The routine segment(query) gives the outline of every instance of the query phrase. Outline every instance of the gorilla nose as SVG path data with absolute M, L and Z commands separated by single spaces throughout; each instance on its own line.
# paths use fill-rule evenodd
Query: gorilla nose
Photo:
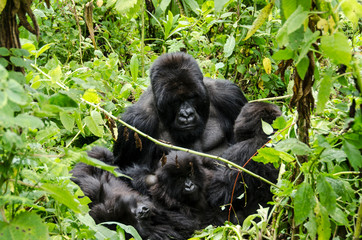
M 136 217 L 139 219 L 143 219 L 148 217 L 150 213 L 150 209 L 146 206 L 144 205 L 142 205 L 137 208 Z
M 195 120 L 195 116 L 194 112 L 189 112 L 185 110 L 186 111 L 181 111 L 178 119 L 179 121 L 179 123 L 186 125 L 191 123 Z
M 185 191 L 191 192 L 192 191 L 195 189 L 195 185 L 190 179 L 186 179 L 185 182 Z

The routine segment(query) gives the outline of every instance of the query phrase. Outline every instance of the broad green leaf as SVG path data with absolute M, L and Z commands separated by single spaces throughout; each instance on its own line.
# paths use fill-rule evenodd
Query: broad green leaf
M 318 99 L 317 103 L 316 112 L 318 113 L 322 113 L 325 107 L 325 105 L 329 99 L 331 90 L 333 85 L 333 79 L 331 76 L 331 72 L 327 72 L 323 77 L 321 81 L 319 86 L 317 99 Z
M 30 53 L 31 53 L 37 50 L 36 49 L 36 48 L 34 44 L 30 43 L 26 43 L 21 46 L 21 47 L 26 50 Z
M 347 214 L 340 209 L 341 208 L 336 208 L 335 211 L 331 212 L 329 212 L 329 214 L 333 220 L 342 225 L 347 226 L 349 225 L 349 220 L 348 222 Z
M 258 155 L 254 156 L 253 159 L 253 160 L 257 162 L 261 162 L 265 164 L 268 163 L 278 163 L 280 159 L 280 154 L 282 153 L 272 148 L 265 147 L 258 150 Z
M 301 155 L 308 155 L 312 150 L 304 143 L 300 141 L 295 138 L 288 138 L 290 139 L 286 139 L 276 144 L 275 149 L 279 150 L 280 151 L 287 152 L 290 150 L 292 154 Z
M 136 54 L 134 54 L 131 59 L 130 62 L 130 69 L 132 78 L 135 83 L 137 81 L 139 66 L 138 58 Z
M 317 221 L 315 214 L 311 213 L 308 218 L 308 222 L 303 225 L 307 228 L 308 232 L 308 233 L 311 237 L 311 239 L 315 239 L 315 237 L 317 233 L 317 224 L 316 219 Z
M 317 183 L 316 188 L 317 192 L 319 195 L 320 203 L 325 207 L 328 212 L 334 212 L 336 208 L 336 194 L 331 186 L 329 182 L 328 183 L 323 175 L 319 175 L 317 178 Z
M 261 119 L 262 125 L 262 130 L 263 130 L 265 134 L 270 135 L 274 132 L 274 130 L 272 126 L 268 123 L 262 120 Z
M 118 222 L 107 222 L 110 224 L 116 224 L 120 226 L 124 231 L 130 234 L 134 237 L 135 240 L 142 240 L 141 236 L 139 235 L 137 231 L 134 227 L 130 225 L 126 225 Z
M 272 58 L 275 60 L 285 60 L 292 59 L 294 57 L 294 53 L 291 49 L 287 48 L 285 49 L 283 49 L 276 52 L 272 55 Z
M 32 212 L 22 212 L 14 218 L 11 222 L 7 223 L 0 220 L 0 233 L 1 239 L 11 240 L 28 239 L 47 239 L 49 238 L 47 225 L 43 221 L 36 213 Z
M 23 58 L 22 57 L 18 57 L 12 56 L 11 55 L 10 60 L 15 66 L 20 67 L 25 67 L 25 62 Z
M 91 112 L 91 116 L 89 116 L 84 119 L 87 126 L 91 132 L 95 135 L 99 137 L 102 137 L 103 135 L 103 121 L 102 117 L 100 113 L 94 110 Z
M 75 119 L 73 115 L 71 113 L 63 111 L 59 113 L 60 119 L 63 125 L 68 131 L 72 131 L 74 126 Z
M 61 76 L 62 78 L 62 72 L 61 67 L 59 64 L 57 67 L 49 71 L 48 75 L 51 77 L 51 80 L 53 83 L 60 82 Z
M 294 202 L 294 214 L 296 226 L 300 224 L 307 219 L 307 218 L 313 211 L 313 209 L 316 203 L 314 197 L 314 193 L 312 187 L 306 182 L 302 182 L 304 183 L 301 183 L 295 195 Z
M 121 13 L 125 13 L 127 12 L 138 4 L 138 1 L 136 0 L 108 0 L 106 4 L 107 9 L 108 8 L 113 7 L 117 12 Z
M 254 21 L 245 38 L 243 39 L 244 41 L 251 37 L 263 24 L 266 20 L 271 12 L 272 8 L 273 8 L 273 4 L 272 3 L 268 3 L 260 12 L 256 19 Z
M 348 182 L 340 179 L 330 178 L 332 177 L 326 177 L 326 181 L 328 181 L 332 187 L 334 191 L 338 196 L 342 197 L 342 200 L 346 202 L 350 202 L 352 198 L 353 199 L 355 191 L 354 193 L 354 191 Z
M 314 210 L 317 216 L 317 227 L 318 239 L 322 240 L 326 240 L 330 239 L 331 235 L 331 229 L 330 222 L 328 214 L 328 212 L 325 207 L 318 203 L 317 204 Z
M 58 92 L 60 93 L 53 94 L 49 99 L 49 103 L 55 105 L 62 107 L 68 107 L 77 108 L 79 104 L 70 97 L 66 94 L 62 93 Z
M 13 149 L 13 147 L 22 148 L 24 145 L 24 143 L 21 137 L 15 133 L 11 131 L 6 131 L 4 135 L 2 136 L 2 140 L 4 149 L 8 149 L 9 150 Z
M 7 95 L 9 100 L 20 105 L 25 105 L 27 102 L 27 92 L 26 94 L 22 85 L 21 85 L 16 81 L 12 79 L 11 78 L 8 82 L 8 87 L 6 90 Z
M 36 129 L 37 128 L 42 128 L 44 127 L 44 123 L 37 117 L 28 114 L 26 113 L 22 113 L 24 114 L 19 114 L 19 115 L 15 117 L 15 124 L 21 127 L 26 128 Z
M 184 0 L 184 4 L 185 2 L 186 4 L 191 10 L 192 11 L 197 15 L 199 15 L 200 12 L 197 10 L 199 10 L 199 6 L 197 2 L 194 0 Z
M 60 203 L 64 204 L 76 213 L 85 213 L 80 203 L 77 198 L 77 196 L 75 196 L 66 188 L 65 187 L 53 184 L 46 183 L 41 186 L 41 187 L 44 191 L 48 192 L 52 197 Z
M 300 61 L 297 66 L 297 71 L 302 80 L 303 80 L 305 76 L 309 66 L 309 59 L 306 55 L 305 57 L 303 57 Z
M 101 100 L 96 90 L 94 89 L 87 89 L 85 93 L 84 93 L 82 98 L 87 101 L 92 103 L 96 104 L 100 103 Z
M 281 116 L 277 118 L 273 121 L 272 127 L 275 129 L 276 129 L 280 130 L 285 128 L 287 124 L 286 120 L 285 120 L 284 116 Z
M 362 166 L 362 156 L 360 150 L 350 141 L 345 139 L 343 142 L 343 149 L 345 152 L 351 165 L 355 170 L 355 171 L 359 171 L 359 170 Z
M 128 98 L 131 92 L 134 88 L 133 87 L 130 83 L 127 83 L 123 85 L 120 91 L 120 97 L 124 98 L 124 99 Z
M 214 5 L 215 11 L 219 12 L 220 11 L 222 10 L 224 6 L 228 1 L 229 0 L 214 0 Z
M 341 64 L 350 65 L 351 57 L 351 48 L 348 42 L 348 38 L 342 33 L 338 32 L 334 34 L 329 36 L 326 35 L 321 37 L 321 42 L 320 47 L 324 54 L 332 60 L 338 64 Z
M 57 135 L 60 131 L 61 130 L 57 127 L 53 125 L 51 126 L 46 128 L 38 132 L 36 136 L 36 140 L 40 143 L 44 143 L 44 142 L 48 141 Z
M 347 17 L 352 23 L 354 28 L 356 28 L 358 25 L 358 20 L 362 18 L 362 5 L 355 0 L 339 0 L 340 4 L 341 2 L 341 7 L 344 13 Z
M 0 65 L 0 80 L 4 80 L 8 78 L 9 74 L 7 70 L 6 70 L 4 66 Z
M 224 46 L 224 54 L 226 58 L 227 58 L 232 55 L 233 52 L 235 47 L 235 39 L 231 34 L 226 41 L 226 42 Z
M 0 15 L 1 13 L 5 7 L 7 2 L 7 0 L 4 0 L 0 1 Z
M 291 14 L 296 10 L 298 5 L 298 1 L 296 0 L 283 0 L 281 1 L 280 2 L 281 14 L 284 19 L 284 20 L 288 19 Z
M 103 240 L 118 240 L 122 239 L 121 236 L 118 235 L 116 231 L 111 230 L 99 224 L 100 225 L 97 225 L 92 217 L 88 214 L 84 215 L 78 214 L 76 214 L 76 216 L 80 221 L 81 222 L 86 225 L 95 232 L 95 235 L 96 239 Z
M 7 93 L 1 90 L 0 91 L 0 109 L 6 105 L 7 103 Z
M 5 56 L 3 57 L 8 56 L 10 55 L 10 51 L 6 48 L 4 47 L 0 47 L 0 56 Z
M 303 45 L 301 46 L 301 50 L 298 57 L 297 61 L 295 63 L 297 66 L 301 60 L 306 56 L 309 51 L 312 44 L 317 41 L 317 37 L 318 38 L 320 34 L 319 31 L 312 33 L 310 29 L 308 28 L 305 33 L 304 36 Z
M 172 0 L 162 0 L 160 4 L 159 5 L 159 6 L 163 13 L 164 12 L 165 12 L 167 7 L 170 5 L 171 1 Z
M 166 40 L 169 37 L 171 29 L 172 29 L 173 21 L 173 15 L 171 11 L 168 11 L 168 15 L 167 20 L 164 24 L 164 36 Z

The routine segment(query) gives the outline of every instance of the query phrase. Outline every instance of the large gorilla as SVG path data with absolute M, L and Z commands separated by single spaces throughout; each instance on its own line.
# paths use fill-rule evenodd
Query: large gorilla
M 112 221 L 134 226 L 144 239 L 152 239 L 156 240 L 163 239 L 186 239 L 200 226 L 199 221 L 192 218 L 178 211 L 171 211 L 158 204 L 157 207 L 148 196 L 142 195 L 134 189 L 129 187 L 127 183 L 108 172 L 83 163 L 78 163 L 72 171 L 73 176 L 72 180 L 79 185 L 85 195 L 89 197 L 92 201 L 89 205 L 90 209 L 90 214 L 96 223 Z M 94 147 L 87 155 L 107 163 L 113 162 L 113 154 L 106 149 L 98 147 Z M 117 225 L 107 225 L 110 229 L 115 229 Z
M 253 172 L 275 183 L 278 176 L 278 170 L 271 164 L 265 164 L 256 162 L 252 160 L 248 161 L 264 144 L 268 142 L 269 136 L 263 132 L 261 119 L 270 124 L 278 117 L 282 114 L 279 108 L 274 104 L 259 102 L 248 103 L 244 106 L 235 122 L 234 133 L 237 143 L 231 146 L 223 153 L 222 157 L 240 165 Z M 270 191 L 270 185 L 248 174 L 242 174 L 237 170 L 221 166 L 215 173 L 208 187 L 208 194 L 210 206 L 220 206 L 228 204 L 232 202 L 232 206 L 240 221 L 241 220 L 253 213 L 259 208 L 259 204 L 263 206 L 267 206 L 267 202 L 272 200 L 272 194 Z M 243 198 L 239 199 L 242 194 L 244 194 Z
M 242 107 L 248 102 L 238 86 L 226 80 L 216 80 L 204 77 L 195 59 L 186 53 L 179 52 L 161 55 L 153 64 L 150 71 L 151 87 L 147 89 L 136 103 L 127 109 L 121 119 L 152 137 L 180 146 L 208 153 L 219 154 L 223 152 L 231 141 L 234 122 Z M 163 153 L 167 154 L 167 150 L 159 147 L 152 142 L 135 134 L 121 124 L 118 129 L 118 138 L 114 146 L 115 164 L 122 169 L 134 162 L 138 164 L 146 164 L 154 169 Z

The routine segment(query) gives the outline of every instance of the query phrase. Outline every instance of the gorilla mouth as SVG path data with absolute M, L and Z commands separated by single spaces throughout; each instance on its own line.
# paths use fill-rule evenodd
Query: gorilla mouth
M 184 130 L 182 131 L 187 130 L 193 130 L 197 127 L 196 126 L 195 124 L 189 124 L 185 125 L 180 125 L 176 127 L 180 130 Z

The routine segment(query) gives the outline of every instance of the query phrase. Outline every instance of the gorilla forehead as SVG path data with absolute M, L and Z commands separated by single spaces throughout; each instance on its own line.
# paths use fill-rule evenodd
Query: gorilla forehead
M 205 87 L 203 81 L 203 76 L 199 67 L 195 59 L 191 56 L 185 53 L 180 52 L 176 53 L 172 53 L 161 55 L 153 64 L 150 71 L 151 84 L 154 92 L 161 94 L 164 92 L 171 93 L 175 94 L 179 96 L 188 95 L 191 89 L 193 91 L 197 91 L 206 92 Z

